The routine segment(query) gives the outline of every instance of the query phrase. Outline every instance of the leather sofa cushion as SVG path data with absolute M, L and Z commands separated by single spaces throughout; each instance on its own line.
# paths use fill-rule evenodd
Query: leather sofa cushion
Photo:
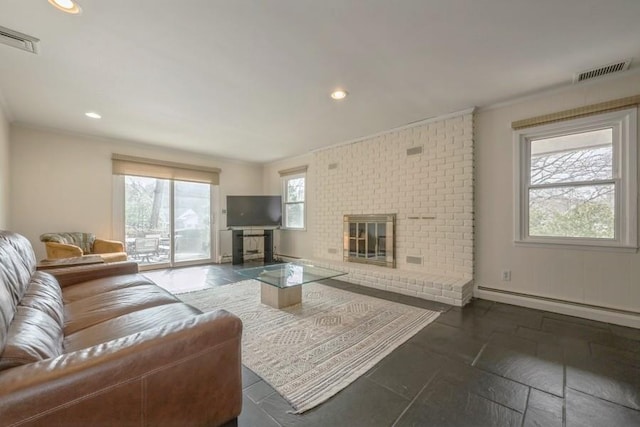
M 62 353 L 63 335 L 62 328 L 59 323 L 44 312 L 31 307 L 18 306 L 15 316 L 9 328 L 7 339 L 4 350 L 0 358 L 0 371 L 25 364 L 33 363 L 60 355 Z
M 123 275 L 119 275 L 106 277 L 87 281 L 72 285 L 66 286 L 62 289 L 63 299 L 66 304 L 95 295 L 103 294 L 112 290 L 147 284 L 154 284 L 147 278 L 140 274 L 127 274 Z
M 11 269 L 6 265 L 9 261 L 7 253 L 7 248 L 3 246 L 0 246 L 0 260 L 4 260 L 0 264 L 0 352 L 1 352 L 6 341 L 9 326 L 15 314 L 17 304 L 14 298 L 15 289 L 9 284 L 16 279 Z
M 12 247 L 4 245 L 0 247 L 0 260 L 3 260 L 0 264 L 0 285 L 6 289 L 11 305 L 14 309 L 22 298 L 29 283 L 32 272 L 28 269 L 19 257 L 16 251 Z M 11 320 L 12 313 L 8 316 Z
M 131 339 L 135 340 L 137 334 L 152 328 L 191 318 L 195 315 L 202 314 L 200 310 L 181 302 L 175 302 L 138 311 L 114 318 L 68 335 L 64 338 L 64 348 L 67 353 L 79 350 L 120 338 L 131 335 Z
M 0 231 L 0 353 L 2 352 L 7 339 L 9 326 L 13 319 L 19 302 L 22 298 L 26 289 L 29 284 L 31 275 L 35 272 L 35 267 L 36 261 L 29 241 L 24 237 L 18 234 L 7 231 Z
M 65 317 L 64 334 L 67 335 L 113 318 L 154 306 L 175 303 L 177 300 L 173 295 L 156 285 L 150 284 L 141 284 L 109 291 L 102 294 L 94 295 L 69 303 L 65 307 Z
M 32 277 L 29 285 L 19 305 L 33 308 L 45 313 L 57 322 L 61 328 L 64 324 L 64 308 L 60 286 L 55 278 L 51 275 L 45 272 L 36 272 Z
M 30 242 L 27 238 L 17 233 L 4 230 L 0 231 L 0 240 L 15 250 L 18 255 L 18 259 L 21 263 L 28 271 L 30 274 L 36 271 L 36 257 Z M 5 246 L 3 243 L 1 246 Z

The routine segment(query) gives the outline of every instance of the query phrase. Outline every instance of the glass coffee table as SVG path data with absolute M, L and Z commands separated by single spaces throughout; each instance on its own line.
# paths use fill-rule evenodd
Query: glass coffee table
M 237 270 L 237 273 L 245 277 L 257 280 L 261 282 L 261 302 L 276 308 L 282 308 L 301 303 L 302 301 L 302 285 L 311 282 L 315 282 L 348 274 L 347 273 L 319 267 L 306 263 L 292 262 Z

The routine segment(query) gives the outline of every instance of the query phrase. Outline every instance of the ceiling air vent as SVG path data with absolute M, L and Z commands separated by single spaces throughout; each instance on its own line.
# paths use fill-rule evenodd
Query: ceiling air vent
M 0 26 L 0 43 L 36 54 L 39 52 L 37 48 L 39 40 L 37 38 L 15 31 Z
M 610 74 L 627 70 L 630 66 L 631 60 L 627 60 L 611 64 L 594 69 L 579 72 L 574 75 L 574 83 L 576 83 Z

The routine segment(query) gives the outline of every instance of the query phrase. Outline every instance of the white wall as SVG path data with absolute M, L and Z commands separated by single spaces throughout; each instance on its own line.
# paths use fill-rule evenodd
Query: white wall
M 476 235 L 476 260 L 475 285 L 480 286 L 594 305 L 640 312 L 640 253 L 630 253 L 514 246 L 513 148 L 511 122 L 518 120 L 638 94 L 640 94 L 640 75 L 636 73 L 623 78 L 578 85 L 559 91 L 544 94 L 501 107 L 482 110 L 476 114 L 475 155 L 476 190 L 475 199 Z M 505 282 L 501 280 L 501 270 L 512 270 L 511 281 Z M 492 298 L 498 295 L 487 296 L 477 292 L 480 296 Z
M 39 235 L 45 232 L 74 230 L 93 232 L 99 237 L 106 238 L 119 235 L 120 230 L 112 230 L 113 218 L 113 178 L 111 170 L 111 154 L 116 153 L 221 168 L 220 183 L 220 210 L 226 208 L 226 194 L 261 194 L 262 165 L 239 162 L 186 152 L 116 140 L 105 139 L 48 131 L 13 125 L 11 129 L 11 229 L 30 238 L 39 259 L 45 257 L 44 246 L 39 240 Z M 229 232 L 223 230 L 220 234 L 221 244 L 221 253 L 231 253 Z M 226 219 L 222 215 L 220 227 L 226 227 Z
M 9 123 L 0 104 L 0 229 L 9 229 L 10 227 L 9 221 L 10 207 L 9 197 L 10 187 L 10 164 L 9 160 L 10 154 L 9 131 Z

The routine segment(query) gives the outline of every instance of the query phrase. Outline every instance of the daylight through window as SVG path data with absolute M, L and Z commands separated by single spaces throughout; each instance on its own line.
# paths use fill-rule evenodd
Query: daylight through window
M 284 183 L 284 227 L 294 229 L 305 229 L 305 196 L 306 178 L 304 174 L 297 175 L 292 175 L 283 177 Z
M 521 242 L 578 244 L 582 245 L 635 247 L 637 241 L 636 190 L 637 186 L 636 173 L 636 108 L 537 127 L 514 132 L 517 145 L 517 177 L 520 183 L 517 190 L 518 212 L 516 219 L 516 240 Z

